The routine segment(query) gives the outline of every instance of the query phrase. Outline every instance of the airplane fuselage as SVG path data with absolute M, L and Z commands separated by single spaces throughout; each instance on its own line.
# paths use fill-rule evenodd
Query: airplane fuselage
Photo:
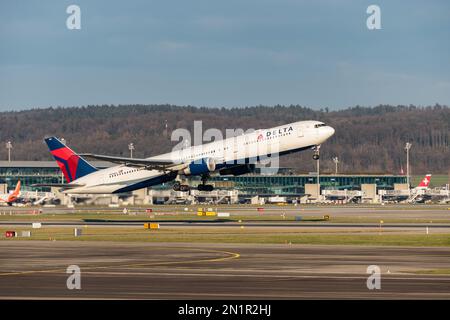
M 214 171 L 242 164 L 255 163 L 265 158 L 276 159 L 276 155 L 282 155 L 309 149 L 322 143 L 334 134 L 334 129 L 318 121 L 302 121 L 267 129 L 260 129 L 253 132 L 222 140 L 177 150 L 147 159 L 155 160 L 162 159 L 171 159 L 175 163 L 185 164 L 212 158 L 214 164 Z M 163 183 L 174 180 L 179 173 L 175 172 L 167 172 L 122 164 L 91 173 L 76 180 L 75 184 L 83 185 L 64 191 L 65 193 L 78 194 L 94 193 L 98 194 L 127 192 Z

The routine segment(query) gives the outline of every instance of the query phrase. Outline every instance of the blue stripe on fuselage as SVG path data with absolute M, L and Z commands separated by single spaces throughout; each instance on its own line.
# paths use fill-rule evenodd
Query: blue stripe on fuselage
M 124 187 L 113 192 L 114 193 L 120 193 L 129 192 L 140 189 L 160 184 L 171 181 L 175 179 L 177 175 L 177 172 L 172 172 L 168 174 L 165 174 L 155 177 Z

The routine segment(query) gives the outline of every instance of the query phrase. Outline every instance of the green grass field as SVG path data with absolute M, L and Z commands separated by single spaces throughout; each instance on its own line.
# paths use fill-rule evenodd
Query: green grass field
M 432 269 L 430 270 L 423 270 L 413 271 L 412 273 L 418 274 L 431 275 L 449 275 L 450 273 L 450 269 Z
M 20 233 L 23 230 L 31 230 L 33 235 L 29 238 L 5 238 L 4 234 L 7 229 L 3 227 L 0 228 L 2 241 L 35 240 L 59 241 L 63 240 L 86 241 L 113 241 L 136 242 L 179 242 L 202 243 L 250 243 L 257 244 L 261 243 L 282 244 L 309 244 L 332 245 L 409 246 L 450 246 L 450 234 L 391 234 L 385 231 L 378 233 L 376 229 L 370 234 L 358 234 L 339 231 L 328 230 L 320 234 L 310 231 L 274 230 L 269 233 L 265 229 L 242 228 L 238 227 L 232 228 L 179 228 L 175 229 L 165 228 L 157 230 L 148 230 L 141 228 L 117 227 L 99 227 L 82 227 L 83 235 L 79 237 L 74 237 L 72 227 L 34 229 L 21 227 L 13 229 Z
M 59 214 L 55 215 L 51 214 L 42 214 L 38 216 L 23 215 L 5 216 L 0 216 L 0 221 L 21 221 L 38 222 L 55 221 L 76 222 L 110 222 L 131 221 L 142 222 L 163 221 L 168 222 L 172 221 L 207 222 L 265 222 L 272 222 L 277 223 L 290 222 L 298 224 L 307 223 L 320 223 L 324 222 L 331 223 L 380 223 L 380 218 L 374 217 L 332 217 L 328 220 L 324 220 L 323 217 L 302 215 L 302 221 L 295 221 L 295 216 L 287 216 L 284 218 L 279 215 L 249 216 L 232 216 L 228 218 L 206 217 L 199 217 L 195 215 L 163 215 L 152 218 L 144 215 L 133 216 L 129 216 L 106 214 Z M 450 214 L 448 219 L 435 219 L 415 218 L 382 217 L 383 223 L 395 224 L 396 223 L 450 223 Z
M 24 221 L 35 222 L 58 221 L 86 222 L 105 221 L 168 221 L 199 221 L 236 222 L 240 221 L 247 222 L 294 222 L 296 216 L 301 216 L 302 220 L 295 223 L 319 223 L 325 221 L 323 217 L 318 215 L 313 216 L 304 211 L 292 212 L 288 215 L 282 216 L 283 212 L 255 215 L 232 215 L 226 218 L 219 218 L 215 216 L 199 216 L 194 212 L 190 212 L 175 214 L 176 213 L 142 214 L 144 210 L 140 210 L 140 214 L 132 215 L 127 215 L 115 213 L 99 213 L 95 211 L 82 212 L 78 209 L 76 213 L 45 213 L 37 215 L 28 214 L 8 213 L 0 215 L 0 221 Z M 378 211 L 381 215 L 385 209 L 389 209 L 391 207 L 380 207 L 373 211 L 373 217 L 356 215 L 348 216 L 334 216 L 330 213 L 330 219 L 326 222 L 333 223 L 380 223 L 380 218 L 377 214 Z M 383 223 L 430 223 L 430 219 L 410 216 L 400 217 L 393 215 L 392 217 L 388 216 L 382 216 Z M 448 218 L 432 219 L 432 223 L 450 223 L 450 207 L 448 206 L 434 206 L 433 209 L 439 212 L 449 212 Z M 414 207 L 404 207 L 405 210 L 411 210 L 415 213 L 426 206 L 420 206 Z M 444 214 L 443 217 L 448 216 Z

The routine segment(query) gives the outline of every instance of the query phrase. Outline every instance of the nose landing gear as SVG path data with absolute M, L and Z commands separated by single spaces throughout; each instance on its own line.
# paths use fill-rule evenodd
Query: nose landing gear
M 320 158 L 320 145 L 313 147 L 314 152 L 313 157 L 314 160 L 319 160 Z

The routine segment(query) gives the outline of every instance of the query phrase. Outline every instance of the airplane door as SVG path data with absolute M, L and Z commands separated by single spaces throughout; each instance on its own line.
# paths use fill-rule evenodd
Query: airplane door
M 297 136 L 299 137 L 303 137 L 304 135 L 303 129 L 299 127 L 298 129 L 297 127 Z

